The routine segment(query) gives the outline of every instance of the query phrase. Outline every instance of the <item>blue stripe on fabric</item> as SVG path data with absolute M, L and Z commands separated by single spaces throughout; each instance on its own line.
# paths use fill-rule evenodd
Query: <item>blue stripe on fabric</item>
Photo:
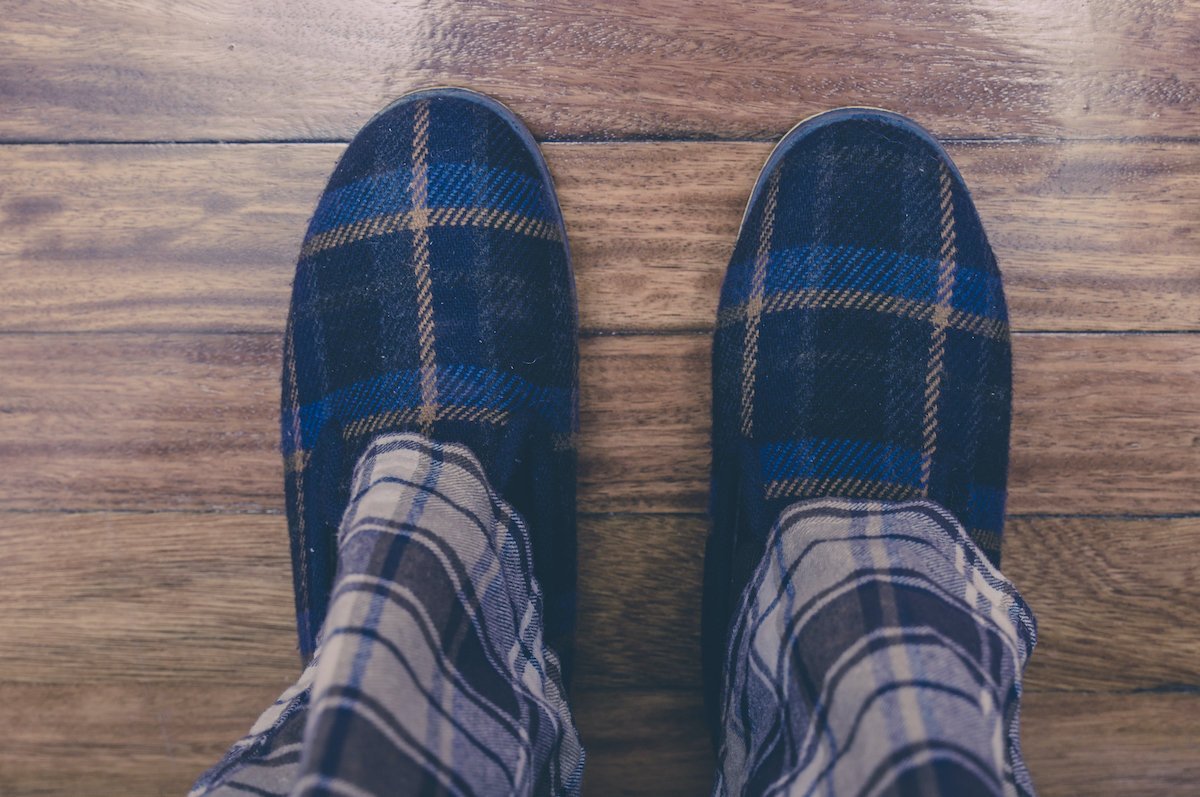
M 1003 527 L 1007 491 L 973 484 L 969 488 L 968 498 L 963 525 L 968 528 L 993 530 L 999 533 Z
M 428 207 L 461 207 L 484 208 L 515 213 L 545 220 L 551 219 L 543 200 L 543 187 L 540 180 L 508 170 L 471 164 L 453 163 L 437 163 L 428 166 Z M 407 212 L 412 209 L 410 190 L 412 171 L 405 169 L 367 177 L 325 193 L 313 217 L 306 239 L 332 229 L 375 217 Z
M 960 265 L 956 270 L 956 279 L 951 304 L 954 308 L 967 313 L 988 318 L 1005 319 L 1008 314 L 1000 312 L 1004 307 L 1002 281 L 999 274 L 990 274 Z
M 775 250 L 769 256 L 764 291 L 768 295 L 807 290 L 839 290 L 892 295 L 914 301 L 932 303 L 936 301 L 938 264 L 925 258 L 885 250 L 855 247 L 815 245 Z M 954 308 L 987 318 L 999 318 L 1002 292 L 1000 277 L 960 265 L 956 270 L 956 280 L 951 303 Z M 747 301 L 751 287 L 749 280 L 739 280 L 726 286 L 723 304 L 739 304 Z M 738 265 L 743 274 L 751 274 L 753 263 L 748 262 Z
M 465 365 L 450 365 L 437 367 L 438 404 L 512 412 L 531 408 L 540 414 L 553 434 L 568 434 L 573 413 L 573 390 L 566 388 L 541 388 L 516 375 Z M 419 373 L 416 369 L 386 373 L 351 385 L 299 409 L 300 437 L 310 447 L 319 436 L 325 424 L 332 420 L 345 424 L 383 412 L 419 408 L 422 404 Z M 297 451 L 297 443 L 287 431 L 292 425 L 284 424 L 283 454 L 288 455 Z
M 764 481 L 795 479 L 855 479 L 901 485 L 919 488 L 921 453 L 877 442 L 824 438 L 811 438 L 762 446 L 761 453 Z

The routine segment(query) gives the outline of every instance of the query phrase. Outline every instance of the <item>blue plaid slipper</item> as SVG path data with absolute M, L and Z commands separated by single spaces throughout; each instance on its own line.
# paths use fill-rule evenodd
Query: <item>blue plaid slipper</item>
M 998 564 L 1005 505 L 1011 401 L 1011 347 L 1001 275 L 963 180 L 943 148 L 921 127 L 899 115 L 874 109 L 846 108 L 809 118 L 786 135 L 766 163 L 750 199 L 722 289 L 713 353 L 713 464 L 704 590 L 703 640 L 706 696 L 710 708 L 720 705 L 721 667 L 731 610 L 762 555 L 764 542 L 781 509 L 801 499 L 830 496 L 897 501 L 928 497 L 951 511 L 993 563 Z
M 545 637 L 569 674 L 575 614 L 575 498 L 578 356 L 575 290 L 564 226 L 549 173 L 532 136 L 512 113 L 491 98 L 458 88 L 410 93 L 381 112 L 356 136 L 337 165 L 309 226 L 297 268 L 285 340 L 281 425 L 300 650 L 309 659 L 325 615 L 336 567 L 336 538 L 356 461 L 371 439 L 386 432 L 413 431 L 438 441 L 464 443 L 477 455 L 493 488 L 525 517 L 530 530 L 535 574 L 544 592 Z

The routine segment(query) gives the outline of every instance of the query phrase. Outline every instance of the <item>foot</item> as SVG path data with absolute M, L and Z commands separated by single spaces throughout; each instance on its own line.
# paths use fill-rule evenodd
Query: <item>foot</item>
M 357 460 L 373 437 L 390 432 L 415 432 L 440 442 L 465 444 L 479 459 L 493 488 L 525 517 L 530 529 L 537 577 L 545 595 L 546 637 L 569 671 L 575 595 L 575 435 L 577 427 L 577 319 L 573 277 L 562 218 L 548 170 L 531 135 L 511 112 L 488 97 L 460 89 L 438 89 L 408 94 L 374 117 L 349 145 L 320 200 L 308 230 L 297 269 L 285 341 L 282 410 L 282 436 L 300 646 L 307 659 L 325 614 L 336 565 L 336 538 Z
M 1005 503 L 1011 399 L 1011 356 L 1006 308 L 999 271 L 964 182 L 942 147 L 914 122 L 882 110 L 847 108 L 813 117 L 789 132 L 771 155 L 752 194 L 722 289 L 713 356 L 713 474 L 710 498 L 711 530 L 706 557 L 703 631 L 706 698 L 711 710 L 719 704 L 722 660 L 731 611 L 759 560 L 772 525 L 785 507 L 803 499 L 832 496 L 888 501 L 929 498 L 953 513 L 992 562 L 998 564 Z

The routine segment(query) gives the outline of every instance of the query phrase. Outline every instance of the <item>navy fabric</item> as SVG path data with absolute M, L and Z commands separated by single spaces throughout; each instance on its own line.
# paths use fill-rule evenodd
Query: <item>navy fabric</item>
M 336 570 L 336 532 L 347 503 L 351 470 L 370 439 L 387 431 L 414 431 L 439 440 L 465 443 L 477 454 L 493 487 L 528 520 L 537 576 L 544 589 L 547 639 L 570 672 L 575 609 L 575 491 L 578 355 L 574 283 L 562 219 L 550 177 L 534 141 L 515 116 L 491 99 L 458 88 L 408 94 L 377 116 L 354 138 L 334 171 L 309 226 L 297 268 L 285 342 L 281 424 L 300 649 L 307 658 L 314 651 Z
M 999 563 L 1006 491 L 1011 403 L 1011 353 L 1007 315 L 1000 273 L 967 189 L 946 153 L 929 134 L 902 116 L 870 109 L 841 109 L 803 122 L 782 140 L 764 168 L 749 203 L 723 285 L 713 349 L 713 467 L 710 500 L 711 531 L 706 554 L 704 629 L 705 684 L 714 731 L 724 645 L 731 612 L 761 555 L 771 525 L 785 507 L 806 497 L 835 496 L 892 501 L 932 499 L 952 512 L 992 562 Z
M 798 502 L 783 511 L 738 607 L 725 657 L 727 678 L 722 701 L 722 739 L 714 797 L 774 795 L 952 795 L 968 797 L 1031 795 L 1035 792 L 1020 749 L 1019 714 L 1023 672 L 1036 642 L 1036 619 L 1013 585 L 989 562 L 955 518 L 930 500 L 896 503 L 822 497 Z

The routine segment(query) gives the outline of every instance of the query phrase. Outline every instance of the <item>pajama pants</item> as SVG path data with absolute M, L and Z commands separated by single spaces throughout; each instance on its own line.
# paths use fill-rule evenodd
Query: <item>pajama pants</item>
M 195 785 L 189 795 L 575 795 L 580 791 L 585 755 L 569 709 L 557 658 L 543 643 L 541 594 L 533 575 L 525 522 L 492 490 L 470 450 L 398 433 L 375 439 L 359 461 L 339 536 L 338 575 L 316 654 L 299 679 Z M 887 503 L 830 498 L 798 502 L 782 512 L 743 598 L 730 634 L 722 737 L 714 795 L 1031 795 L 1034 791 L 1020 754 L 1018 721 L 1021 675 L 1037 635 L 1034 617 L 1013 586 L 980 553 L 954 518 L 933 502 Z

